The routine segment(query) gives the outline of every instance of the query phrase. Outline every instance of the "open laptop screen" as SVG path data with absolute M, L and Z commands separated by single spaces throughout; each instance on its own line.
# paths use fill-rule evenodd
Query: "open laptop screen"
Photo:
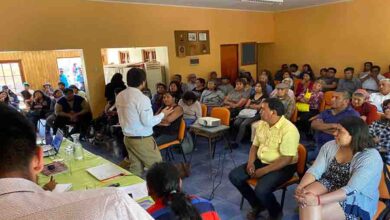
M 55 150 L 57 152 L 59 151 L 61 144 L 63 140 L 63 134 L 61 130 L 58 130 L 55 136 L 53 141 L 52 142 L 52 146 Z

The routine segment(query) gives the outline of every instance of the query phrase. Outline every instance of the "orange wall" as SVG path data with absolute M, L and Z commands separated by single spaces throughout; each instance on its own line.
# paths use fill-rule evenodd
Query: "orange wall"
M 104 105 L 103 96 L 104 81 L 101 54 L 101 48 L 141 47 L 150 46 L 168 46 L 170 73 L 181 73 L 185 75 L 193 72 L 203 76 L 214 69 L 220 72 L 220 45 L 245 42 L 272 42 L 274 38 L 274 18 L 272 13 L 251 12 L 241 11 L 157 6 L 134 4 L 106 3 L 81 0 L 1 0 L 0 9 L 0 51 L 18 51 L 64 49 L 78 48 L 83 50 L 88 83 L 87 87 L 94 115 L 100 113 Z M 174 30 L 210 30 L 210 40 L 211 54 L 199 56 L 201 65 L 193 66 L 189 65 L 189 58 L 177 58 L 175 54 L 174 41 Z M 254 72 L 255 66 L 243 67 Z
M 318 74 L 321 67 L 335 66 L 338 71 L 338 76 L 341 76 L 345 67 L 350 66 L 354 67 L 360 73 L 364 61 L 369 60 L 381 66 L 383 70 L 387 72 L 390 61 L 390 0 L 354 0 L 346 2 L 290 11 L 275 13 L 275 41 L 273 44 L 261 45 L 259 57 L 260 68 L 267 68 L 274 72 L 279 68 L 282 63 L 296 63 L 301 66 L 305 63 L 311 64 L 316 74 Z

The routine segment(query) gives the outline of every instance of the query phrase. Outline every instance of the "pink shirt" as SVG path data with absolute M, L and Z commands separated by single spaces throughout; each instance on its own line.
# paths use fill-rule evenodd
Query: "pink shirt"
M 66 220 L 70 219 L 99 220 L 108 219 L 112 220 L 117 219 L 141 219 L 146 220 L 153 219 L 149 214 L 124 192 L 114 188 L 109 188 L 93 190 L 74 191 L 70 192 L 58 193 L 43 190 L 40 186 L 28 180 L 21 178 L 0 178 L 0 205 L 1 215 L 0 219 L 17 219 L 40 220 L 45 219 Z

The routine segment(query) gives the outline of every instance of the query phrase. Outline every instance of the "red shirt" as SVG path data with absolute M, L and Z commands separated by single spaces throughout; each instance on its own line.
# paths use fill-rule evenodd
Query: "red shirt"
M 378 117 L 377 110 L 376 106 L 373 105 L 369 103 L 366 102 L 362 104 L 364 105 L 358 107 L 352 106 L 360 115 L 361 116 L 366 116 L 366 124 L 370 125 L 373 122 L 379 119 Z

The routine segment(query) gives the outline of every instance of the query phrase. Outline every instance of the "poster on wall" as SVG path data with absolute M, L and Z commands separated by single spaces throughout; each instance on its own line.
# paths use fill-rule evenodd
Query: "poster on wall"
M 69 58 L 57 58 L 57 64 L 59 76 L 59 81 L 64 83 L 66 87 L 70 86 L 71 85 L 75 85 L 81 90 L 85 91 L 85 83 L 84 79 L 82 62 L 81 57 L 73 57 Z
M 178 31 L 174 31 L 176 51 L 176 55 L 177 57 L 181 57 L 199 55 L 210 54 L 210 40 L 209 31 L 207 30 L 176 30 Z

